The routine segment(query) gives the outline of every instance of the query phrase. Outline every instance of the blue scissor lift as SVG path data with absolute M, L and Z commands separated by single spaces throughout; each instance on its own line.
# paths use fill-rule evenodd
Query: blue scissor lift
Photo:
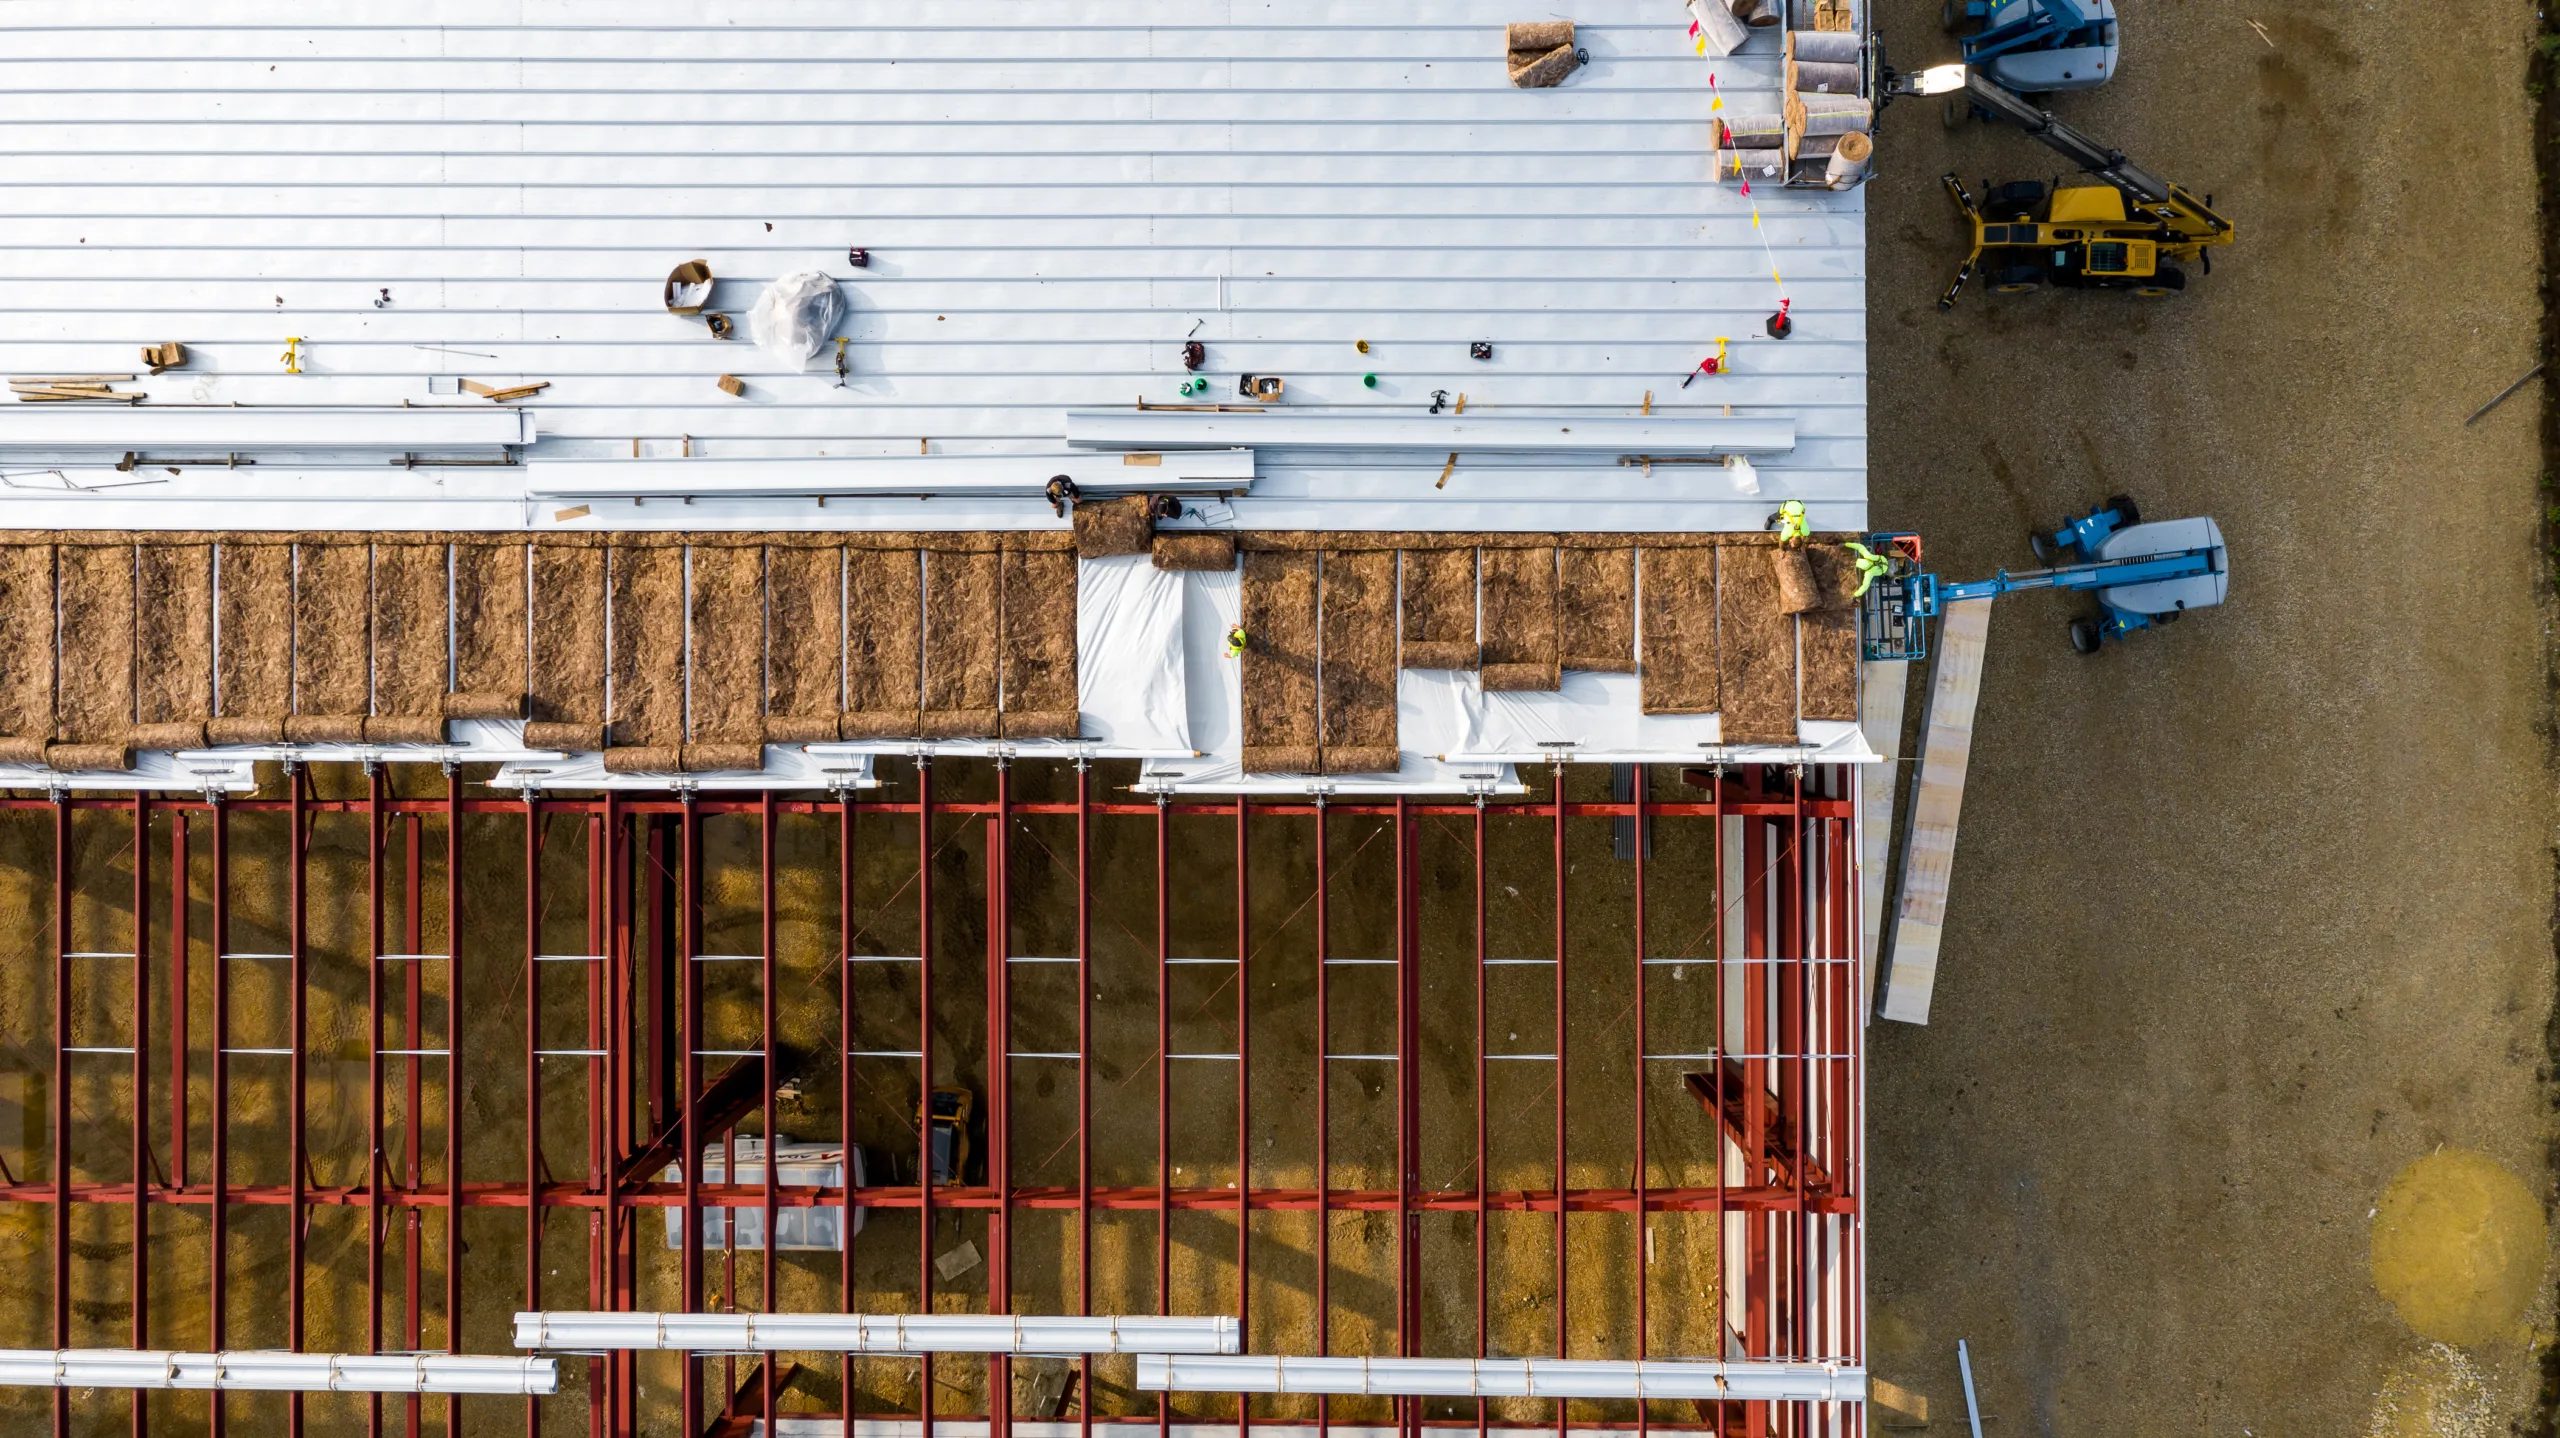
M 2077 651 L 2093 655 L 2106 643 L 2224 602 L 2228 581 L 2227 550 L 2217 525 L 2209 516 L 2144 523 L 2130 500 L 2119 497 L 2031 541 L 2043 568 L 2014 572 L 2002 570 L 1989 579 L 1951 584 L 1921 568 L 1919 536 L 1900 532 L 1870 536 L 1867 546 L 1888 558 L 1889 571 L 1870 586 L 1863 600 L 1862 623 L 1865 657 L 1876 660 L 1919 659 L 1927 654 L 1927 624 L 1946 603 L 2044 589 L 2094 592 L 2101 612 L 2071 622 L 2070 640 Z M 2080 562 L 2054 563 L 2077 554 Z

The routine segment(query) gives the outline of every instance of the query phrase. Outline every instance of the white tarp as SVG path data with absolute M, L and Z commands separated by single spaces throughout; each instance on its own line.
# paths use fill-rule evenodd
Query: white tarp
M 1453 725 L 1455 707 L 1438 702 L 1422 671 L 1401 671 L 1398 684 L 1399 771 L 1395 774 L 1314 776 L 1246 774 L 1241 769 L 1240 664 L 1225 655 L 1225 634 L 1241 617 L 1238 573 L 1184 573 L 1183 655 L 1191 676 L 1188 695 L 1189 734 L 1201 757 L 1190 761 L 1152 761 L 1144 767 L 1138 787 L 1178 793 L 1302 794 L 1318 790 L 1337 794 L 1523 792 L 1506 764 L 1449 764 L 1437 757 L 1461 737 Z
M 1077 681 L 1082 737 L 1112 755 L 1186 756 L 1195 751 L 1186 704 L 1183 574 L 1156 569 L 1148 555 L 1133 555 L 1078 562 Z
M 1566 670 L 1559 692 L 1483 691 L 1473 671 L 1407 671 L 1429 677 L 1432 705 L 1449 710 L 1445 726 L 1455 735 L 1446 756 L 1462 762 L 1540 762 L 1562 756 L 1574 762 L 1653 763 L 1707 762 L 1869 762 L 1877 759 L 1856 724 L 1843 721 L 1799 721 L 1799 745 L 1722 747 L 1718 715 L 1643 715 L 1639 675 Z

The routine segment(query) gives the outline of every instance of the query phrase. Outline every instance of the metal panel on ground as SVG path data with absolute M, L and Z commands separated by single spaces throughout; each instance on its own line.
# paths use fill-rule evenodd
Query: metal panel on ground
M 1884 1018 L 1920 1025 L 1928 1022 L 1971 744 L 1992 600 L 1982 599 L 1948 603 L 1941 622 L 1900 887 L 1900 899 L 1881 1010 Z

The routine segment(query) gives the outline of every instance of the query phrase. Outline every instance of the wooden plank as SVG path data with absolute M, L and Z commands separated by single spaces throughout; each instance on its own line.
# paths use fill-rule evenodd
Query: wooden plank
M 1904 661 L 1866 661 L 1861 684 L 1861 729 L 1869 746 L 1883 762 L 1858 766 L 1856 776 L 1860 834 L 1861 928 L 1864 971 L 1864 1003 L 1871 1016 L 1880 973 L 1878 959 L 1882 948 L 1884 907 L 1890 884 L 1888 870 L 1899 781 L 1902 732 L 1911 665 Z
M 765 644 L 763 548 L 694 546 L 690 550 L 688 601 L 686 742 L 700 744 L 749 744 L 761 742 Z
M 65 742 L 81 744 L 123 744 L 134 724 L 135 627 L 135 548 L 130 542 L 110 545 L 64 544 L 58 550 L 60 649 L 71 661 L 61 665 L 55 737 Z
M 682 548 L 660 545 L 615 546 L 609 552 L 610 653 L 609 742 L 612 747 L 680 748 L 685 730 L 684 644 L 686 591 Z
M 1793 617 L 1780 612 L 1778 586 L 1768 548 L 1719 547 L 1717 612 L 1721 742 L 1726 745 L 1790 745 L 1796 743 L 1796 625 Z
M 1992 599 L 1959 600 L 1943 606 L 1930 693 L 1922 728 L 1922 748 L 1899 887 L 1899 901 L 1880 1014 L 1885 1018 L 1916 1024 L 1927 1024 L 1937 968 L 1985 652 Z
M 1704 714 L 1718 712 L 1721 698 L 1717 616 L 1717 567 L 1720 550 L 1712 548 L 1643 549 L 1640 554 L 1642 629 L 1640 677 L 1641 710 L 1647 714 Z
M 1241 571 L 1240 619 L 1249 643 L 1241 659 L 1242 767 L 1246 773 L 1313 773 L 1320 769 L 1318 715 L 1318 555 L 1312 552 L 1245 553 Z
M 1395 554 L 1389 551 L 1325 552 L 1320 559 L 1320 763 L 1325 773 L 1382 773 L 1398 769 L 1397 656 L 1395 621 Z

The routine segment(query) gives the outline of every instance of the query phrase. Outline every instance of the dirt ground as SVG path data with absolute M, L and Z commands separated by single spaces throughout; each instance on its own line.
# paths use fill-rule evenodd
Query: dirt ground
M 1955 1344 L 1969 1339 L 1991 1434 L 2550 1432 L 2536 1393 L 2552 1323 L 2538 1206 L 2551 1196 L 2552 831 L 2549 636 L 2537 385 L 2469 428 L 2464 418 L 2535 362 L 2540 321 L 2528 5 L 2472 3 L 2430 13 L 2422 44 L 2403 14 L 2379 8 L 2128 6 L 2121 78 L 2055 109 L 2155 171 L 2213 196 L 2240 236 L 2180 299 L 1968 291 L 1952 315 L 1932 308 L 1962 251 L 1939 177 L 2049 178 L 2059 162 L 2013 130 L 1945 130 L 1928 100 L 1893 108 L 1870 192 L 1873 519 L 1925 532 L 1934 569 L 1963 578 L 2030 564 L 2026 531 L 2124 490 L 2152 517 L 2216 516 L 2234 556 L 2229 605 L 2088 660 L 2065 647 L 2066 598 L 2003 599 L 1995 620 L 1932 1025 L 1871 1029 L 1872 1367 L 1961 1428 Z M 2495 1268 L 2530 1296 L 2467 1328 L 2375 1287 L 2394 1176 L 2440 1149 L 2475 1152 L 2531 1197 Z M 1932 0 L 1889 0 L 1878 17 L 1905 67 L 1953 57 Z M 2425 1211 L 2478 1234 L 2507 1208 L 2446 1198 Z M 2445 1272 L 2416 1283 L 2485 1293 L 2490 1276 Z

